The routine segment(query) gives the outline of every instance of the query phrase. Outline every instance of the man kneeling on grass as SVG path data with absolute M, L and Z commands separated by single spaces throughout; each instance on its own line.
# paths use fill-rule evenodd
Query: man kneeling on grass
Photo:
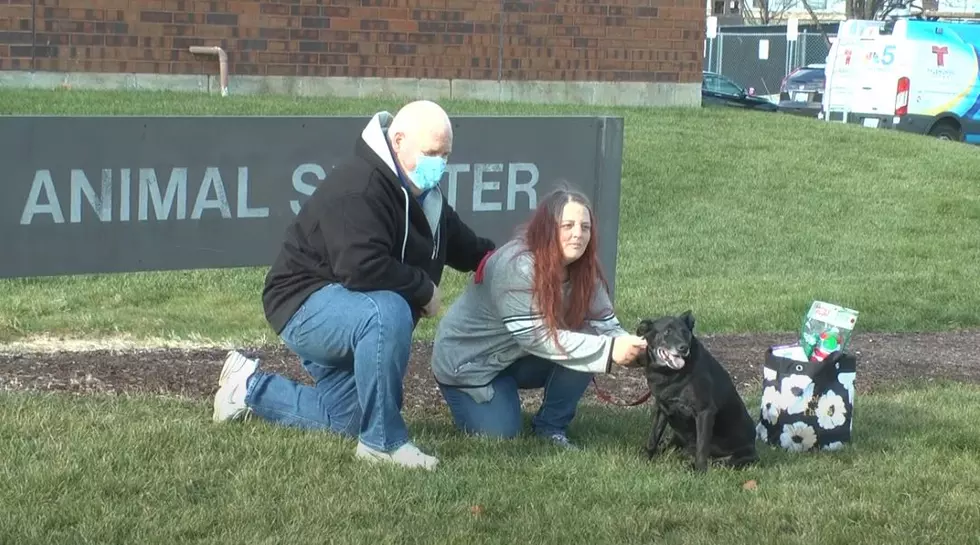
M 307 200 L 286 232 L 284 245 L 267 276 L 262 299 L 267 319 L 288 348 L 297 354 L 316 385 L 306 386 L 285 377 L 258 370 L 258 362 L 232 350 L 226 358 L 215 397 L 213 419 L 218 422 L 236 419 L 250 412 L 276 424 L 331 431 L 360 439 L 354 455 L 365 460 L 390 462 L 409 467 L 435 468 L 439 460 L 422 452 L 411 442 L 402 416 L 403 382 L 410 356 L 413 331 L 421 317 L 435 317 L 440 309 L 439 285 L 445 264 L 463 272 L 474 271 L 485 254 L 494 249 L 493 241 L 476 236 L 444 199 L 439 186 L 453 142 L 452 126 L 446 112 L 434 102 L 418 101 L 405 105 L 394 117 L 382 111 L 371 119 L 356 142 L 354 156 L 335 168 Z

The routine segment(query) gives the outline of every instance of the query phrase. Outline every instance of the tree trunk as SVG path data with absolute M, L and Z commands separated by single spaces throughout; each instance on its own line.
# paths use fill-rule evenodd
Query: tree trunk
M 810 16 L 812 21 L 816 25 L 825 41 L 829 49 L 831 46 L 831 42 L 829 37 L 823 24 L 822 24 L 809 4 L 808 0 L 802 0 L 804 7 Z
M 847 0 L 845 6 L 845 14 L 848 19 L 872 20 L 881 5 L 877 0 Z

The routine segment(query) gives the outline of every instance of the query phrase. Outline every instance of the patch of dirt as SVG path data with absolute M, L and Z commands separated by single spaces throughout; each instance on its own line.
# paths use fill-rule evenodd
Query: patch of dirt
M 49 349 L 35 352 L 0 353 L 0 390 L 59 391 L 81 393 L 136 393 L 174 395 L 192 398 L 211 398 L 217 387 L 217 379 L 226 351 L 222 348 L 103 349 L 78 351 L 53 351 Z M 857 392 L 865 392 L 911 380 L 952 380 L 980 384 L 980 355 L 973 349 L 980 345 L 980 329 L 941 333 L 854 334 L 850 351 L 858 357 Z M 702 341 L 728 369 L 743 394 L 760 394 L 762 358 L 768 346 L 793 342 L 794 333 L 778 334 L 702 336 Z M 430 343 L 416 343 L 405 382 L 405 409 L 441 410 L 443 402 L 428 367 Z M 602 390 L 621 402 L 634 401 L 648 391 L 639 370 L 616 369 L 611 375 L 597 376 L 596 381 Z M 242 349 L 245 353 L 262 359 L 262 368 L 309 383 L 297 357 L 281 346 Z M 525 406 L 540 402 L 540 390 L 523 393 Z M 594 387 L 589 387 L 583 403 L 601 403 Z

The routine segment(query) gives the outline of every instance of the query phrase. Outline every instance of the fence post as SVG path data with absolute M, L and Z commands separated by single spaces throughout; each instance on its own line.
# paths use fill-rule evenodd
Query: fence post
M 719 35 L 717 35 L 711 39 L 710 46 L 709 55 L 709 70 L 714 72 L 717 62 L 717 45 L 720 39 Z
M 785 58 L 783 73 L 784 76 L 789 73 L 790 67 L 792 63 L 791 54 L 791 41 L 787 39 L 785 41 L 785 49 L 784 60 Z
M 712 61 L 714 45 L 716 38 L 706 38 L 706 46 L 707 52 L 706 59 L 705 68 L 704 70 L 709 72 L 712 71 L 712 67 L 713 65 Z
M 801 35 L 801 41 L 800 54 L 798 60 L 798 66 L 803 66 L 809 63 L 808 36 L 808 32 L 805 30 Z
M 722 73 L 723 61 L 724 39 L 725 35 L 720 33 L 718 35 L 718 48 L 716 64 L 716 72 L 720 74 Z

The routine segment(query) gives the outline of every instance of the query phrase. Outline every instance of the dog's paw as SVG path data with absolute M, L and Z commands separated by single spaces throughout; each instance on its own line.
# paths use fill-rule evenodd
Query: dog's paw
M 693 461 L 690 466 L 691 471 L 698 473 L 704 473 L 708 471 L 708 462 L 703 462 Z
M 644 447 L 643 452 L 647 460 L 651 460 L 656 457 L 659 453 L 659 448 L 650 448 Z
M 729 459 L 726 463 L 726 466 L 732 469 L 739 470 L 748 468 L 757 464 L 760 459 L 756 456 L 748 456 L 750 457 L 733 458 Z

